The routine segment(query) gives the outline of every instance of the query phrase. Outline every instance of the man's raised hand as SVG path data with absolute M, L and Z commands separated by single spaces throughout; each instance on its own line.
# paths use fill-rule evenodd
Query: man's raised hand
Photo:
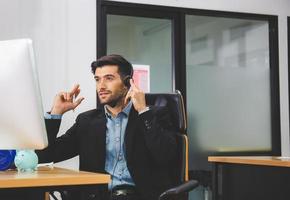
M 144 92 L 135 85 L 132 79 L 130 79 L 130 83 L 131 87 L 127 94 L 125 98 L 125 104 L 127 104 L 130 98 L 136 111 L 140 112 L 141 111 L 145 109 L 146 107 L 145 95 Z
M 55 96 L 51 112 L 51 114 L 63 114 L 68 111 L 70 110 L 74 110 L 82 101 L 84 98 L 85 97 L 81 97 L 77 99 L 75 98 L 79 95 L 80 91 L 80 86 L 79 84 L 75 84 L 71 91 L 67 92 L 61 92 L 59 93 Z

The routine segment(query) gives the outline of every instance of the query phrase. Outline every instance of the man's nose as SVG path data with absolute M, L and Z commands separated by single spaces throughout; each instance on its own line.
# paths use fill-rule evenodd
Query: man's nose
M 105 81 L 102 79 L 98 81 L 97 86 L 99 89 L 105 88 L 106 86 Z

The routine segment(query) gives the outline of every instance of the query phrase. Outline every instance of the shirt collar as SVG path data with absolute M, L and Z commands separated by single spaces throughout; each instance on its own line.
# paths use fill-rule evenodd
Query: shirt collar
M 129 102 L 123 109 L 120 113 L 122 113 L 126 115 L 128 117 L 129 114 L 132 106 L 132 101 L 129 101 Z M 112 114 L 110 112 L 107 107 L 107 105 L 105 105 L 104 108 L 105 114 L 107 118 L 112 118 Z

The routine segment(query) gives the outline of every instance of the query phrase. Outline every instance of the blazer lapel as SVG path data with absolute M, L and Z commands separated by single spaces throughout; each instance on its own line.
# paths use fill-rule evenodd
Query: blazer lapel
M 135 133 L 134 135 L 138 122 L 138 114 L 136 110 L 132 107 L 131 111 L 130 112 L 127 126 L 125 134 L 125 138 L 126 152 L 127 161 L 130 162 L 131 157 L 133 148 L 133 143 L 135 135 Z
M 99 170 L 103 170 L 105 165 L 106 147 L 106 118 L 103 112 L 101 112 L 93 119 L 91 121 L 88 128 L 89 132 L 88 143 L 92 145 L 88 145 L 88 148 L 90 148 L 89 153 L 91 157 L 92 162 L 95 161 L 93 165 Z M 92 156 L 94 157 L 92 160 Z

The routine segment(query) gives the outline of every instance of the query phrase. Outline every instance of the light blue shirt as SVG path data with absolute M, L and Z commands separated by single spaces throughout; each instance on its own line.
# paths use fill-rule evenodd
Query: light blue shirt
M 105 171 L 111 175 L 112 180 L 109 185 L 109 189 L 111 189 L 117 185 L 126 184 L 135 185 L 130 174 L 128 170 L 127 163 L 125 157 L 126 152 L 125 151 L 125 142 L 124 144 L 125 131 L 127 126 L 129 114 L 132 106 L 131 100 L 126 107 L 115 117 L 111 115 L 105 105 L 105 112 L 107 120 L 106 145 L 106 152 Z

